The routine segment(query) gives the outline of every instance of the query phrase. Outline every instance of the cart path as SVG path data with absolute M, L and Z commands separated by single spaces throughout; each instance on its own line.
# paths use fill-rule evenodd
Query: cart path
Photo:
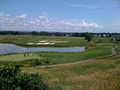
M 117 48 L 115 47 L 114 46 L 111 50 L 111 54 L 106 56 L 95 58 L 90 59 L 76 62 L 69 63 L 63 64 L 49 65 L 41 66 L 31 67 L 34 68 L 47 68 L 58 67 L 62 66 L 71 65 L 82 63 L 85 63 L 95 59 L 102 59 L 110 57 L 116 55 L 117 53 L 115 49 Z

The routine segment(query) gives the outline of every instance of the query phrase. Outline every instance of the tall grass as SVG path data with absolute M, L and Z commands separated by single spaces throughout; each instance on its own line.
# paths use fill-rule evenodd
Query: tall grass
M 120 88 L 119 84 L 120 85 L 119 81 L 120 83 L 120 69 L 112 69 L 114 70 L 110 70 L 109 72 L 98 72 L 93 74 L 87 75 L 83 76 L 85 75 L 75 76 L 71 77 L 73 78 L 67 78 L 65 81 L 65 86 L 63 87 L 61 87 L 61 89 L 66 90 L 119 90 Z M 56 85 L 54 85 L 53 88 L 54 90 L 57 89 Z
M 100 59 L 94 60 L 90 62 L 80 64 L 64 66 L 52 68 L 27 68 L 22 70 L 29 73 L 35 73 L 37 72 L 41 74 L 45 77 L 45 81 L 51 86 L 52 90 L 71 90 L 119 90 L 120 88 L 120 56 L 118 55 L 110 58 L 102 59 Z

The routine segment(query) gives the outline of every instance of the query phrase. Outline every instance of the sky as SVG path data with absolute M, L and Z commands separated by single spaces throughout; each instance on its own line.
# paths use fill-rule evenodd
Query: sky
M 120 0 L 0 0 L 0 30 L 4 30 L 11 31 L 11 30 L 16 31 L 41 31 L 60 32 L 112 32 L 116 33 L 116 32 L 120 33 Z

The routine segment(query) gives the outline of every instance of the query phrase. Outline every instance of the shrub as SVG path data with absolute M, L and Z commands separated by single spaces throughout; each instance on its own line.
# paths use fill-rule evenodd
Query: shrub
M 46 60 L 42 59 L 36 59 L 32 64 L 31 66 L 35 66 L 44 65 L 48 64 L 46 65 L 50 64 L 50 62 L 47 58 Z
M 6 67 L 4 66 L 0 66 L 0 90 L 46 90 L 50 88 L 48 86 L 45 82 L 44 84 L 43 77 L 41 75 L 37 74 L 32 74 L 22 73 L 19 68 L 19 65 L 15 66 L 10 66 Z
M 42 64 L 42 60 L 37 59 L 37 61 L 36 59 L 34 63 L 36 67 L 37 66 L 38 66 Z

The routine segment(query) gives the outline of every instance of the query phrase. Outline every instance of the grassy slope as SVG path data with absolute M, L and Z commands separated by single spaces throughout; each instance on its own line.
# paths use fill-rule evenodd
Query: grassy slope
M 111 60 L 105 59 L 106 60 L 98 61 L 100 60 L 89 62 L 84 64 L 80 64 L 71 66 L 62 67 L 50 68 L 45 69 L 35 68 L 33 69 L 29 68 L 23 70 L 30 73 L 38 73 L 42 74 L 47 82 L 51 86 L 53 90 L 59 89 L 68 90 L 68 89 L 71 90 L 75 89 L 76 90 L 119 90 L 120 82 L 119 84 L 120 78 L 120 59 L 115 60 Z
M 27 68 L 23 70 L 29 73 L 37 73 L 37 72 L 41 74 L 45 77 L 45 79 L 49 84 L 52 88 L 54 90 L 59 89 L 68 90 L 66 89 L 72 90 L 76 88 L 76 90 L 119 90 L 120 88 L 120 82 L 119 84 L 120 78 L 120 55 L 116 55 L 118 56 L 113 56 L 115 57 L 99 60 L 101 59 L 94 60 L 90 62 L 81 64 L 72 65 L 60 67 L 50 68 L 31 68 Z

